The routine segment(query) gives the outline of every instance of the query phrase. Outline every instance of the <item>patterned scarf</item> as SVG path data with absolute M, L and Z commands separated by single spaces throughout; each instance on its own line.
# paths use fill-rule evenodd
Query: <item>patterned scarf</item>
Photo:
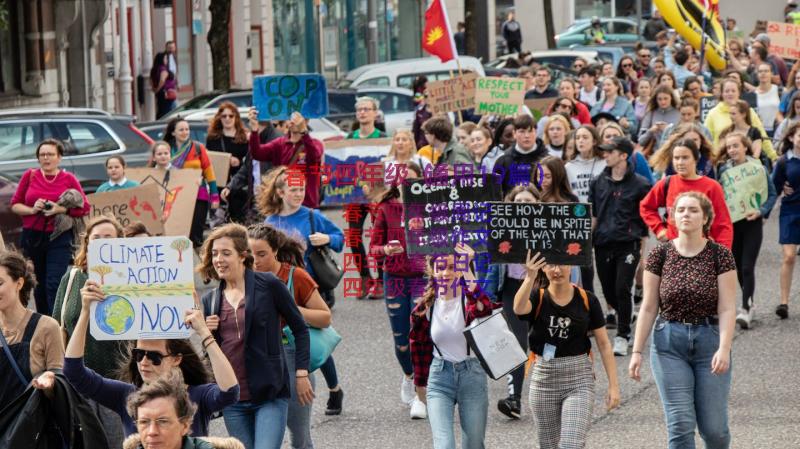
M 180 146 L 182 147 L 176 149 L 174 146 L 170 149 L 173 153 L 171 161 L 172 165 L 179 169 L 183 168 L 184 165 L 189 155 L 193 148 L 193 142 L 190 138 Z

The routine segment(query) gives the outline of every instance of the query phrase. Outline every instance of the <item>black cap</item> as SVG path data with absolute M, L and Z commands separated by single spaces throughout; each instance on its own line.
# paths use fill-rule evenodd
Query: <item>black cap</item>
M 623 137 L 618 136 L 613 138 L 610 144 L 599 145 L 599 151 L 610 151 L 617 150 L 621 152 L 625 153 L 630 156 L 633 152 L 634 148 L 633 144 L 629 138 Z
M 617 117 L 612 114 L 608 112 L 599 112 L 591 117 L 592 124 L 596 126 L 597 126 L 597 122 L 601 119 L 604 119 L 618 123 L 618 121 Z

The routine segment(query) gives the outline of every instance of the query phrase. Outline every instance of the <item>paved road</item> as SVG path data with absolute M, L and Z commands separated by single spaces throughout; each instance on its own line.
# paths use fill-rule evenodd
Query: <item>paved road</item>
M 344 338 L 334 355 L 345 395 L 343 415 L 329 418 L 323 414 L 328 394 L 323 387 L 318 389 L 314 410 L 312 433 L 317 448 L 347 449 L 352 448 L 432 448 L 428 421 L 410 421 L 407 408 L 399 399 L 401 371 L 394 357 L 391 333 L 383 301 L 343 300 L 340 291 L 334 313 L 334 325 Z M 733 360 L 733 388 L 730 403 L 730 421 L 734 448 L 773 449 L 800 448 L 800 351 L 797 341 L 800 306 L 794 293 L 790 320 L 779 321 L 773 312 L 779 297 L 780 248 L 777 242 L 777 210 L 766 226 L 765 237 L 757 273 L 756 321 L 754 330 L 736 333 Z M 622 393 L 622 407 L 608 414 L 601 403 L 608 384 L 598 356 L 596 360 L 597 383 L 594 421 L 588 444 L 588 448 L 666 448 L 666 433 L 660 401 L 646 361 L 641 384 L 630 381 L 626 374 L 628 357 L 616 357 Z M 535 448 L 532 422 L 527 403 L 523 407 L 523 418 L 513 422 L 496 411 L 496 401 L 505 396 L 505 381 L 490 381 L 490 405 L 486 444 L 487 448 Z M 340 212 L 331 209 L 325 213 L 340 226 L 345 227 Z M 220 419 L 212 423 L 212 434 L 225 435 L 225 430 Z M 795 275 L 796 289 L 800 287 L 800 276 Z M 317 374 L 318 386 L 324 384 L 321 375 Z M 703 446 L 698 437 L 698 448 Z

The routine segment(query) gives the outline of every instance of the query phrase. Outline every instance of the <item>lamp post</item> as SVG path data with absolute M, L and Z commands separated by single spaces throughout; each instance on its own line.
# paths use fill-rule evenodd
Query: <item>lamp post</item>
M 132 79 L 129 55 L 128 27 L 127 18 L 127 9 L 126 0 L 119 0 L 118 16 L 119 20 L 119 31 L 120 37 L 119 41 L 120 49 L 120 67 L 117 80 L 120 112 L 129 114 L 133 114 L 132 101 Z
M 149 77 L 153 59 L 153 48 L 151 18 L 151 0 L 142 0 L 141 12 L 142 18 L 143 45 L 142 68 L 141 76 L 145 78 L 144 106 L 140 114 L 142 121 L 155 119 L 155 97 L 149 93 Z

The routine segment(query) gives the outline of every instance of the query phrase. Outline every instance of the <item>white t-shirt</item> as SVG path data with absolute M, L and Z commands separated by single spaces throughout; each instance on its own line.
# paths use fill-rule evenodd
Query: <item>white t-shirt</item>
M 757 112 L 763 124 L 766 131 L 772 131 L 775 125 L 775 120 L 779 111 L 780 99 L 778 86 L 773 84 L 768 92 L 762 93 L 758 90 L 756 90 L 757 98 Z
M 467 342 L 463 334 L 466 326 L 462 309 L 462 301 L 457 296 L 456 298 L 445 300 L 438 298 L 435 301 L 431 318 L 431 337 L 435 345 L 433 353 L 435 357 L 441 358 L 452 363 L 458 363 L 467 359 Z
M 599 87 L 595 84 L 593 91 L 585 91 L 583 87 L 580 88 L 579 95 L 579 100 L 587 105 L 590 110 L 599 100 L 598 97 L 598 93 Z

